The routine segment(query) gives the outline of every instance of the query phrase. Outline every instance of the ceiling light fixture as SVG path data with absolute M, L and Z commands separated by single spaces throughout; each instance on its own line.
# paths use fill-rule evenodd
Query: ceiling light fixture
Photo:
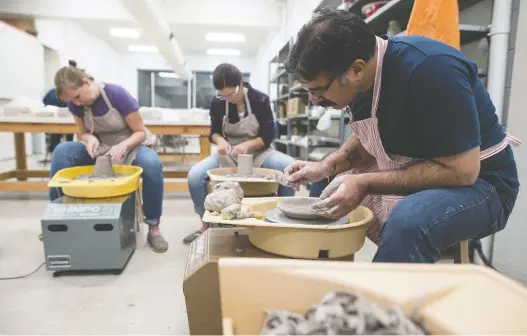
M 150 45 L 130 45 L 128 48 L 129 51 L 134 52 L 138 52 L 155 53 L 159 52 L 158 48 L 154 46 Z
M 205 37 L 206 41 L 219 42 L 230 42 L 241 43 L 245 42 L 246 39 L 244 34 L 238 33 L 219 33 L 209 32 L 211 33 L 207 33 Z
M 240 54 L 240 50 L 234 49 L 208 49 L 207 52 L 208 55 L 223 56 L 239 56 Z
M 109 34 L 114 37 L 137 39 L 140 37 L 140 33 L 138 29 L 132 28 L 112 28 L 109 30 Z
M 161 77 L 166 78 L 179 78 L 179 76 L 173 72 L 160 72 L 157 74 Z

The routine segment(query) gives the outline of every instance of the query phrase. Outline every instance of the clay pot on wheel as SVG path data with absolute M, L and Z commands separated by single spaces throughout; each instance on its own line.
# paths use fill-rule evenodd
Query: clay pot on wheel
M 94 171 L 93 175 L 96 177 L 112 177 L 116 175 L 113 169 L 111 157 L 108 155 L 103 155 L 98 157 L 97 156 L 95 163 Z
M 238 175 L 243 176 L 248 176 L 253 174 L 253 155 L 251 154 L 239 154 L 237 157 L 237 171 Z

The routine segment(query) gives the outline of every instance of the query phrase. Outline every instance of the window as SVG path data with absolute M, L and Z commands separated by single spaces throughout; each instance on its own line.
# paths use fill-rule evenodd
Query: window
M 165 71 L 160 71 L 138 70 L 138 101 L 140 106 L 158 107 L 167 108 L 180 108 L 184 109 L 189 107 L 189 80 L 171 77 L 173 73 Z
M 189 80 L 170 77 L 171 72 L 163 71 L 138 70 L 138 101 L 140 106 L 171 108 L 179 108 L 183 109 L 193 107 L 198 108 L 209 109 L 211 101 L 216 94 L 212 81 L 212 72 L 193 72 L 193 77 L 189 87 Z M 243 80 L 249 83 L 250 73 L 243 73 Z

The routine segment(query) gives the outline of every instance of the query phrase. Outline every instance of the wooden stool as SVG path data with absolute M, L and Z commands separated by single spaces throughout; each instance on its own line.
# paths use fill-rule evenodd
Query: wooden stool
M 453 259 L 455 264 L 468 264 L 470 263 L 469 252 L 469 241 L 467 240 L 453 246 L 445 251 L 442 256 L 441 259 Z

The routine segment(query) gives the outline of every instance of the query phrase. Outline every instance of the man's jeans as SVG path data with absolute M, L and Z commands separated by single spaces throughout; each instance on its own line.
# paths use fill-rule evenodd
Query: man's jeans
M 384 224 L 378 249 L 373 261 L 382 262 L 433 263 L 440 259 L 442 251 L 465 240 L 483 238 L 499 231 L 504 228 L 515 203 L 516 196 L 504 194 L 500 195 L 492 185 L 484 180 L 478 179 L 475 184 L 469 187 L 432 189 L 423 191 L 410 195 L 399 201 Z M 319 197 L 323 189 L 329 184 L 328 178 L 311 185 L 310 197 Z

